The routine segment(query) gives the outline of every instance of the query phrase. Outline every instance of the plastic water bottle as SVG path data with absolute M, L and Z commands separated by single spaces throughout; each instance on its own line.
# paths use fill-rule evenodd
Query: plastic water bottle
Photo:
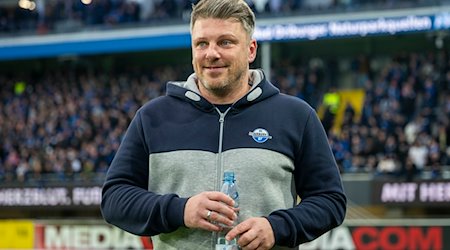
M 231 171 L 227 171 L 229 172 L 224 172 L 223 183 L 221 191 L 231 197 L 235 202 L 236 209 L 239 205 L 239 196 L 237 186 L 235 180 L 235 174 Z M 228 242 L 225 238 L 226 234 L 235 226 L 238 224 L 237 219 L 232 227 L 225 225 L 221 225 L 224 229 L 218 233 L 218 237 L 216 246 L 216 250 L 238 250 L 239 248 L 236 238 Z

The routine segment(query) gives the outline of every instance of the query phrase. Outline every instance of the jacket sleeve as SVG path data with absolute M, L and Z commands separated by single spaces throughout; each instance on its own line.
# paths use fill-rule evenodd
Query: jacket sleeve
M 343 189 L 338 168 L 333 155 L 325 132 L 321 123 L 314 110 L 310 110 L 309 117 L 306 123 L 299 150 L 296 155 L 294 175 L 296 190 L 301 199 L 300 203 L 291 209 L 279 210 L 273 212 L 267 217 L 274 231 L 276 245 L 294 247 L 305 242 L 311 241 L 328 231 L 342 223 L 344 219 L 346 211 L 346 198 Z
M 145 140 L 141 119 L 142 113 L 138 111 L 131 123 L 111 164 L 108 170 L 102 192 L 101 212 L 106 221 L 124 230 L 137 235 L 154 235 L 171 232 L 184 225 L 184 209 L 187 199 L 178 197 L 176 194 L 157 194 L 147 190 L 148 186 L 149 168 L 148 170 L 149 150 Z

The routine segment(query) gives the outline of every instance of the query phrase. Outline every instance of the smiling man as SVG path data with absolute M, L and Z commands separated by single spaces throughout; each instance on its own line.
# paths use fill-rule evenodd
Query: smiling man
M 168 82 L 167 95 L 150 101 L 137 112 L 109 169 L 103 189 L 102 212 L 106 221 L 134 234 L 152 236 L 154 249 L 216 249 L 217 233 L 225 231 L 223 226 L 237 225 L 226 233 L 227 240 L 236 239 L 241 249 L 297 249 L 299 244 L 312 240 L 342 223 L 345 216 L 346 202 L 338 169 L 329 146 L 325 132 L 314 110 L 306 103 L 298 98 L 281 94 L 265 77 L 262 70 L 250 70 L 249 65 L 256 59 L 257 43 L 252 37 L 255 25 L 255 15 L 243 0 L 200 0 L 193 8 L 191 19 L 192 51 L 194 73 L 184 82 Z M 234 208 L 234 200 L 219 191 L 224 171 L 231 171 L 235 173 L 240 192 L 239 209 Z M 301 202 L 297 204 L 297 196 L 301 197 Z
M 230 104 L 242 97 L 250 90 L 249 77 L 249 64 L 253 62 L 256 58 L 257 44 L 250 34 L 251 30 L 246 30 L 238 19 L 230 18 L 225 20 L 208 17 L 203 18 L 194 16 L 191 29 L 192 37 L 192 45 L 193 65 L 198 81 L 197 81 L 200 93 L 207 99 L 216 104 Z

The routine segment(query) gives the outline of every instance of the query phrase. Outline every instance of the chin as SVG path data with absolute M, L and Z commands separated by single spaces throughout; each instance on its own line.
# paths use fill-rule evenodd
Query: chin
M 213 90 L 217 90 L 225 88 L 223 87 L 225 86 L 221 83 L 217 82 L 209 82 L 208 86 L 207 84 L 208 89 Z
M 207 78 L 203 78 L 203 82 L 206 83 L 205 85 L 215 88 L 220 87 L 224 85 L 225 79 L 223 79 L 223 77 L 216 78 L 206 77 Z

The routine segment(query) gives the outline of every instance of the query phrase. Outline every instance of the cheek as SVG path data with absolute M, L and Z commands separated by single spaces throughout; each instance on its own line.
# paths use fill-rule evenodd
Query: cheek
M 198 58 L 194 57 L 192 59 L 192 64 L 194 67 L 194 68 L 198 67 L 199 61 L 198 63 Z
M 201 58 L 202 58 L 201 54 L 197 53 L 195 53 L 191 55 L 193 55 L 193 56 L 192 60 L 193 64 L 199 64 L 201 62 Z
M 195 72 L 195 73 L 200 74 L 201 74 L 201 70 L 202 70 L 201 64 L 198 58 L 193 58 L 192 63 L 193 68 Z

